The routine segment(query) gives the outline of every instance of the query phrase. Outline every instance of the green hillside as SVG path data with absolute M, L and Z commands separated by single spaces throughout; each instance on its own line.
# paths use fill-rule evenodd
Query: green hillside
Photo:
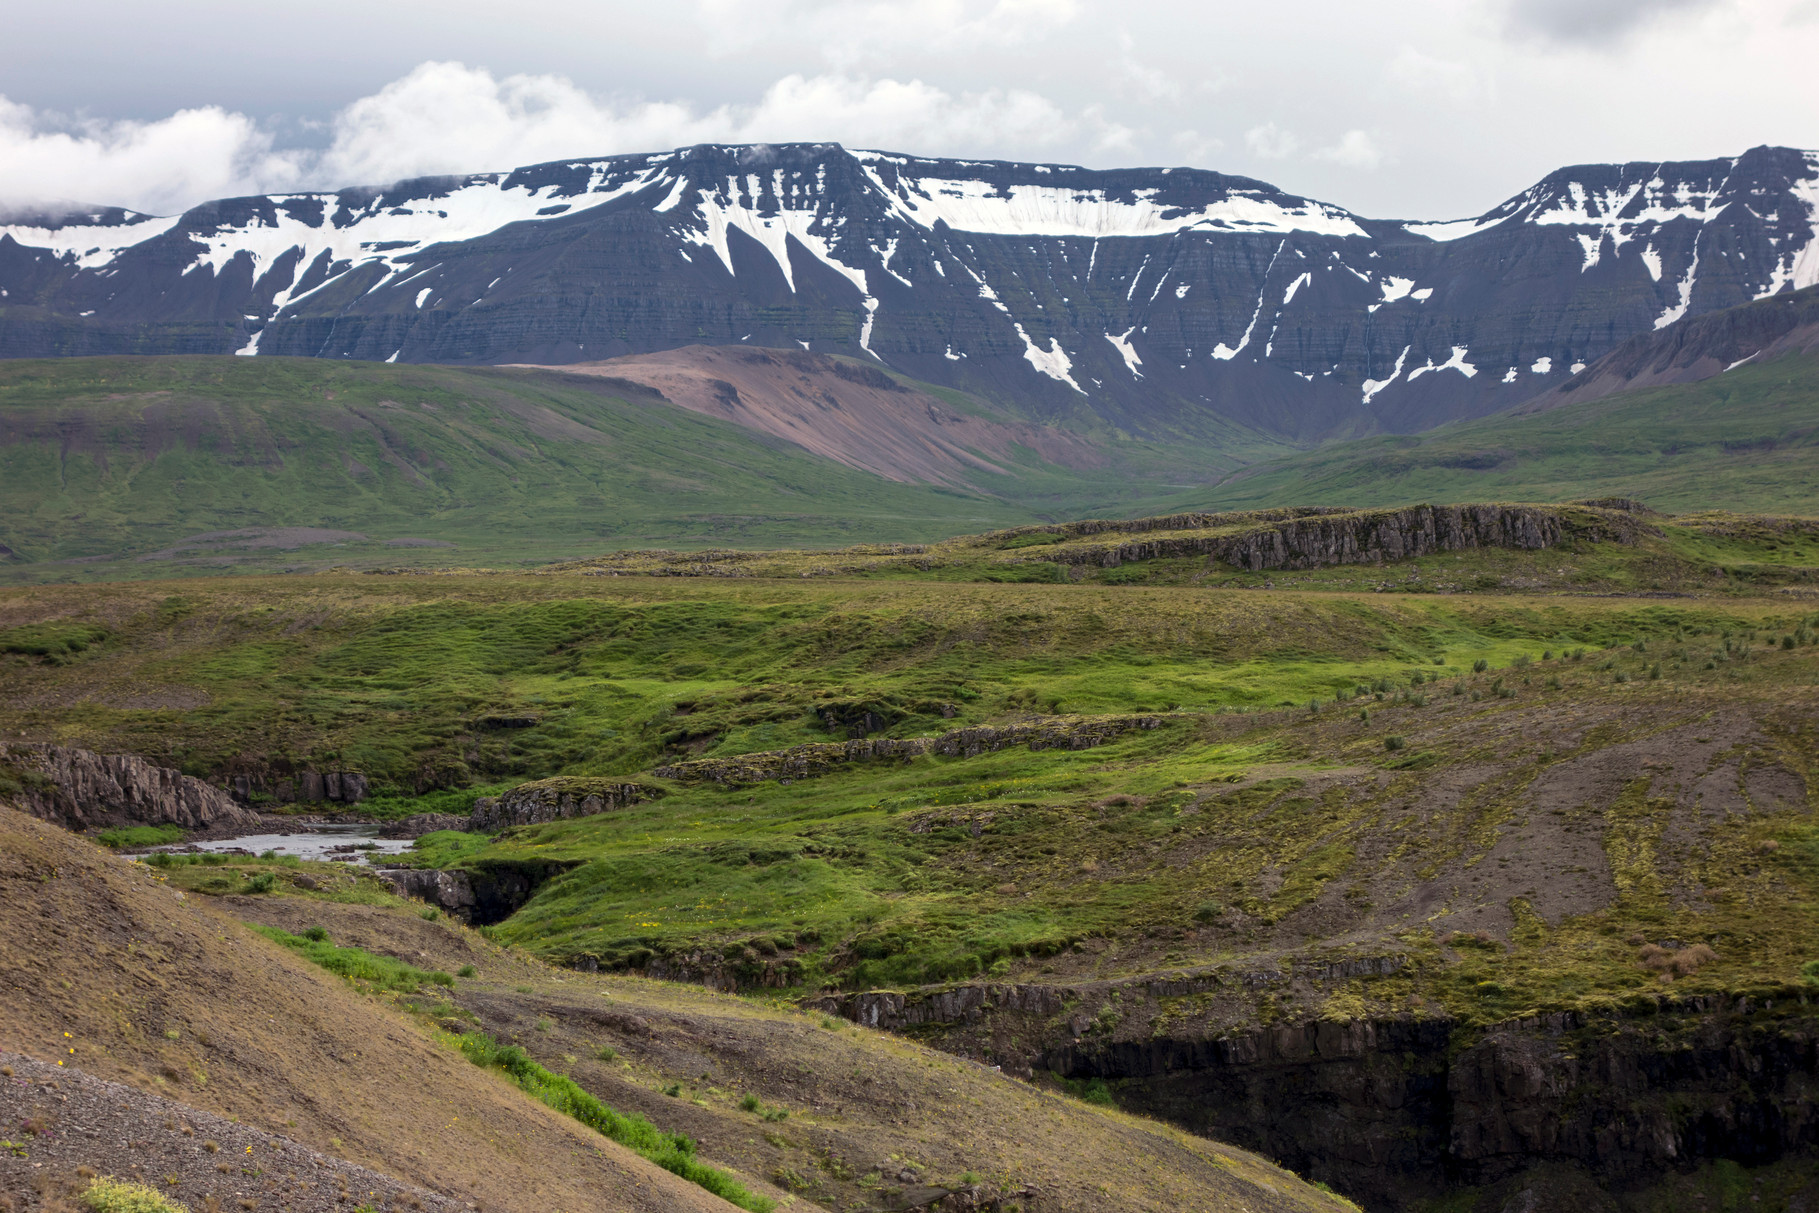
M 272 358 L 161 357 L 0 361 L 0 580 L 74 579 L 393 564 L 524 566 L 620 547 L 826 545 L 879 540 L 924 540 L 1036 520 L 1038 511 L 1099 512 L 1163 490 L 1112 468 L 1084 475 L 1025 458 L 1013 476 L 983 477 L 980 492 L 897 483 L 817 457 L 784 442 L 676 408 L 629 384 L 515 369 L 467 369 Z
M 1380 436 L 1329 445 L 1241 470 L 1211 488 L 1172 499 L 1169 509 L 1245 509 L 1279 505 L 1340 505 L 1361 507 L 1417 501 L 1452 502 L 1487 500 L 1555 501 L 1598 496 L 1630 496 L 1671 512 L 1712 509 L 1810 514 L 1819 500 L 1819 357 L 1790 356 L 1769 363 L 1745 366 L 1702 383 L 1644 390 L 1542 413 L 1505 413 L 1416 435 Z

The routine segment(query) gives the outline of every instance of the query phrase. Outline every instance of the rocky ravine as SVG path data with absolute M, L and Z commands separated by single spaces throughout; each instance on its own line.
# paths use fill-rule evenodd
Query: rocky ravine
M 1470 1185 L 1522 1185 L 1537 1166 L 1564 1163 L 1616 1191 L 1644 1188 L 1674 1170 L 1719 1157 L 1758 1166 L 1819 1144 L 1819 1019 L 1792 989 L 1773 997 L 1646 999 L 1603 1016 L 1561 1011 L 1476 1029 L 1444 1017 L 1306 1021 L 1237 1029 L 1215 1036 L 1165 1030 L 1143 1039 L 1108 1040 L 1097 1015 L 1107 1007 L 1133 1012 L 1189 984 L 1131 983 L 1112 998 L 1110 989 L 978 984 L 917 995 L 869 991 L 824 997 L 822 1009 L 997 1062 L 1012 1070 L 1109 1081 L 1121 1106 L 1258 1150 L 1385 1213 Z

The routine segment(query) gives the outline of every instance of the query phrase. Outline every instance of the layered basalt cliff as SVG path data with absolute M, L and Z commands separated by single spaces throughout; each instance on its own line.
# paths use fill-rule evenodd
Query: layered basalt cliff
M 1202 1034 L 1181 1023 L 1138 1034 L 1107 1030 L 1106 1008 L 1137 1010 L 1166 989 L 1129 988 L 1129 1000 L 1109 998 L 1107 989 L 981 983 L 912 993 L 881 991 L 826 996 L 819 1006 L 870 1026 L 912 1033 L 942 1047 L 985 1055 L 1010 1069 L 1106 1082 L 1122 1107 L 1266 1153 L 1309 1178 L 1329 1183 L 1374 1210 L 1395 1210 L 1466 1187 L 1510 1183 L 1540 1165 L 1567 1164 L 1615 1191 L 1647 1187 L 1666 1173 L 1720 1158 L 1757 1166 L 1819 1145 L 1819 1018 L 1795 988 L 1753 997 L 1642 998 L 1601 1013 L 1560 1011 L 1478 1028 L 1444 1016 L 1302 1021 Z
M 518 785 L 501 795 L 478 799 L 466 826 L 469 831 L 477 833 L 499 833 L 511 827 L 593 815 L 640 802 L 661 793 L 640 784 L 567 777 L 558 777 Z
M 928 738 L 850 740 L 846 742 L 803 745 L 782 750 L 755 752 L 722 759 L 693 760 L 656 767 L 654 775 L 684 782 L 714 782 L 734 787 L 774 780 L 785 782 L 827 774 L 837 767 L 858 761 L 904 761 L 930 754 L 954 757 L 971 757 L 1021 744 L 1033 750 L 1054 749 L 1081 750 L 1101 745 L 1128 731 L 1158 728 L 1166 718 L 1159 715 L 1062 718 L 1038 723 L 964 728 Z
M 1031 557 L 1068 564 L 1113 567 L 1132 561 L 1201 556 L 1210 562 L 1255 571 L 1397 561 L 1439 553 L 1491 548 L 1538 551 L 1576 541 L 1631 543 L 1651 529 L 1636 503 L 1606 503 L 1595 506 L 1560 507 L 1501 505 L 1414 506 L 1400 509 L 1283 511 L 1280 519 L 1258 518 L 1260 524 L 1218 534 L 1205 532 L 1230 527 L 1236 519 L 1229 515 L 1181 515 L 1151 520 L 1145 531 L 1198 530 L 1203 533 L 1163 534 L 1096 545 L 1070 544 Z M 1136 531 L 1135 524 L 1114 524 L 1105 530 Z
M 0 746 L 0 764 L 19 772 L 21 791 L 15 795 L 23 808 L 37 816 L 77 831 L 129 825 L 175 825 L 190 831 L 220 833 L 247 832 L 259 827 L 258 815 L 238 804 L 225 792 L 202 781 L 132 755 L 102 755 L 87 750 L 49 745 Z

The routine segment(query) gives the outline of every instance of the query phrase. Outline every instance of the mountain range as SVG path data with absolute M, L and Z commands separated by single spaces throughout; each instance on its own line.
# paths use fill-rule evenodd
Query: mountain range
M 1819 153 L 1764 146 L 1721 160 L 1566 167 L 1479 217 L 1449 222 L 1377 221 L 1246 178 L 1186 168 L 1096 170 L 1060 165 L 930 159 L 821 144 L 694 147 L 359 189 L 220 200 L 165 218 L 114 208 L 6 217 L 0 228 L 0 357 L 142 353 L 290 355 L 392 362 L 565 365 L 702 346 L 747 345 L 857 357 L 919 381 L 971 394 L 1034 421 L 1227 448 L 1417 431 L 1542 399 L 1627 341 L 1694 317 L 1819 283 Z

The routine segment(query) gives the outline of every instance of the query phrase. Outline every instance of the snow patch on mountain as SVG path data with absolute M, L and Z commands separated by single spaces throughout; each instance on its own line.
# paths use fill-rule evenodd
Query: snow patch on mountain
M 1450 370 L 1457 371 L 1469 379 L 1476 376 L 1478 372 L 1476 366 L 1464 360 L 1470 349 L 1465 346 L 1452 346 L 1451 357 L 1445 362 L 1436 364 L 1430 357 L 1424 365 L 1409 372 L 1407 381 L 1412 382 L 1427 372 Z
M 1024 358 L 1039 372 L 1066 384 L 1082 395 L 1088 395 L 1071 376 L 1072 361 L 1057 339 L 1050 337 L 1050 349 L 1043 350 L 1029 337 L 1021 323 L 1013 325 L 1025 346 Z
M 1106 340 L 1116 348 L 1130 373 L 1137 378 L 1142 378 L 1141 359 L 1130 342 L 1130 336 L 1137 330 L 1134 326 L 1121 334 L 1105 334 Z
M 124 223 L 105 223 L 102 216 L 91 216 L 88 223 L 71 221 L 55 228 L 24 224 L 0 225 L 0 235 L 9 235 L 22 246 L 47 249 L 59 257 L 72 256 L 81 268 L 97 268 L 108 265 L 123 251 L 165 233 L 177 224 L 179 217 L 160 217 L 132 214 Z
M 1368 406 L 1376 395 L 1400 378 L 1408 355 L 1412 346 L 1405 346 L 1395 363 L 1391 375 L 1383 380 L 1365 380 L 1362 385 L 1362 404 Z

